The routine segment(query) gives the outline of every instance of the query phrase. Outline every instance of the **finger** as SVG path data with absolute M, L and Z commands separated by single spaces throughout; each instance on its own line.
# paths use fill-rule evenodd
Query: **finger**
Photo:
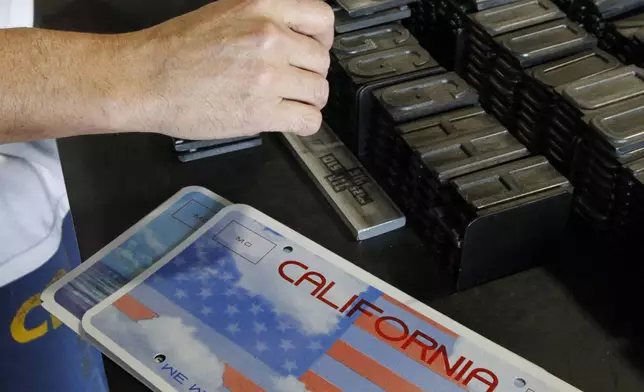
M 311 135 L 315 133 L 320 129 L 322 122 L 322 115 L 319 109 L 307 104 L 288 100 L 284 100 L 278 104 L 275 110 L 275 114 L 274 119 L 269 127 L 269 131 L 276 132 L 281 132 L 292 133 L 303 136 Z
M 289 45 L 285 45 L 284 48 L 289 59 L 290 65 L 312 72 L 316 73 L 326 78 L 330 64 L 330 58 L 329 51 L 319 42 L 313 38 L 292 32 L 288 34 L 290 41 Z
M 277 20 L 283 21 L 289 28 L 296 32 L 313 38 L 320 42 L 326 50 L 330 50 L 333 42 L 334 32 L 334 14 L 332 8 L 327 4 L 319 0 L 287 0 L 271 2 L 271 9 L 266 11 Z
M 279 97 L 289 100 L 297 101 L 311 105 L 321 110 L 327 103 L 329 92 L 329 84 L 327 80 L 319 74 L 305 70 L 293 67 L 288 67 L 284 72 L 283 77 L 276 79 L 273 87 Z

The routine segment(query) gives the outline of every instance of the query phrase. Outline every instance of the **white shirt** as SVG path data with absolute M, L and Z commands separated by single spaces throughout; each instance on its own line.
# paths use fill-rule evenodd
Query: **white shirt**
M 56 144 L 53 140 L 0 145 L 0 287 L 5 285 L 37 269 L 49 260 L 58 249 L 62 236 L 62 222 L 69 209 L 68 201 Z M 33 23 L 33 0 L 0 0 L 0 28 L 15 27 L 31 27 Z

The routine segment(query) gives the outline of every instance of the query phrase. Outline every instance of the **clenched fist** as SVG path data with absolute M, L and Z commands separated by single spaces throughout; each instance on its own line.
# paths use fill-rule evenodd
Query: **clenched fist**
M 191 139 L 210 139 L 255 134 L 261 132 L 291 132 L 304 135 L 315 133 L 321 125 L 321 110 L 329 97 L 326 76 L 329 66 L 329 50 L 332 44 L 334 17 L 331 8 L 324 2 L 317 0 L 222 0 L 147 30 L 127 35 L 125 48 L 135 49 L 124 58 L 128 65 L 142 68 L 140 87 L 145 102 L 143 124 L 149 124 L 150 130 Z
M 326 103 L 328 95 L 326 76 L 329 66 L 329 52 L 333 39 L 334 16 L 330 6 L 319 0 L 222 0 L 145 30 L 130 33 L 109 35 L 54 31 L 39 29 L 0 29 L 0 143 L 86 134 L 128 132 L 155 132 L 188 139 L 215 139 L 269 132 L 290 132 L 305 135 L 317 132 L 321 123 L 321 109 Z

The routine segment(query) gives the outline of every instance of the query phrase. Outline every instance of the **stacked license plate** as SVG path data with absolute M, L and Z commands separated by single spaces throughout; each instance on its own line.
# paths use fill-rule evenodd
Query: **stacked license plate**
M 517 113 L 517 102 L 522 93 L 526 69 L 543 63 L 561 58 L 594 47 L 596 40 L 568 19 L 560 19 L 561 15 L 552 4 L 543 0 L 539 0 L 532 2 L 526 2 L 526 15 L 539 14 L 543 20 L 557 19 L 529 27 L 494 36 L 479 29 L 471 37 L 472 62 L 468 66 L 470 78 L 479 81 L 483 105 L 498 117 L 500 121 L 512 130 L 516 129 Z M 497 23 L 504 30 L 513 30 L 512 24 Z M 519 21 L 527 23 L 539 18 L 534 15 L 525 19 L 519 18 Z M 488 45 L 489 41 L 481 42 L 485 34 L 492 37 L 492 44 Z M 504 20 L 512 21 L 513 11 L 509 10 Z M 480 14 L 482 22 L 487 20 Z M 490 32 L 491 25 L 485 26 Z M 488 18 L 491 23 L 495 18 Z
M 479 95 L 469 85 L 454 72 L 450 72 L 395 85 L 374 92 L 375 104 L 371 119 L 371 124 L 367 148 L 369 165 L 381 179 L 386 179 L 386 184 L 396 196 L 406 200 L 411 189 L 404 183 L 414 174 L 409 171 L 408 159 L 411 158 L 409 149 L 404 149 L 398 141 L 399 135 L 398 126 L 412 121 L 421 119 L 456 109 L 477 104 Z
M 584 80 L 615 69 L 623 65 L 612 56 L 601 50 L 594 48 L 568 57 L 531 68 L 527 73 L 524 88 L 518 98 L 516 128 L 517 137 L 534 151 L 538 151 L 545 155 L 558 170 L 565 175 L 569 176 L 578 135 L 573 132 L 576 128 L 562 126 L 561 119 L 556 118 L 561 106 L 567 105 L 563 99 L 555 89 L 578 80 Z
M 600 38 L 604 37 L 607 27 L 614 21 L 619 20 L 644 9 L 644 0 L 577 0 L 571 2 L 569 7 L 565 10 L 570 18 L 580 24 L 588 31 L 596 35 Z
M 400 23 L 392 23 L 355 31 L 336 36 L 331 52 L 332 58 L 328 77 L 330 88 L 330 95 L 328 103 L 323 112 L 325 120 L 352 152 L 361 158 L 365 153 L 367 132 L 372 111 L 372 91 L 395 83 L 444 72 L 444 70 Z
M 188 162 L 242 150 L 258 146 L 262 144 L 262 138 L 258 135 L 253 136 L 211 140 L 197 140 L 173 139 L 174 150 L 178 158 L 181 162 Z
M 547 149 L 555 162 L 565 170 L 570 167 L 569 162 L 574 166 L 580 166 L 581 160 L 575 156 L 588 156 L 588 148 L 580 146 L 581 141 L 587 136 L 591 134 L 593 128 L 590 122 L 594 116 L 605 110 L 612 110 L 613 106 L 640 96 L 644 95 L 644 70 L 633 66 L 622 66 L 556 88 L 555 90 L 561 98 L 550 115 L 550 121 L 547 127 Z M 568 175 L 575 186 L 579 185 L 579 180 L 584 172 L 573 167 Z M 602 150 L 593 150 L 593 154 L 598 153 Z M 574 164 L 573 160 L 580 161 Z
M 472 85 L 486 93 L 492 85 L 497 85 L 506 83 L 509 88 L 515 87 L 520 81 L 520 75 L 508 69 L 508 65 L 500 64 L 499 70 L 506 69 L 510 75 L 497 74 L 494 81 L 489 80 L 492 76 L 499 49 L 495 45 L 494 38 L 518 30 L 553 20 L 563 18 L 563 13 L 553 4 L 547 0 L 523 0 L 473 13 L 469 15 L 470 22 L 468 26 L 467 43 L 464 48 L 467 54 L 462 70 Z
M 502 124 L 479 106 L 477 92 L 454 72 L 402 83 L 374 91 L 375 100 L 372 123 L 367 145 L 369 168 L 391 196 L 403 209 L 409 221 L 438 257 L 452 268 L 457 278 L 457 288 L 464 289 L 530 267 L 541 249 L 549 249 L 564 228 L 568 217 L 572 194 L 569 184 L 543 157 L 529 157 L 529 151 Z M 543 225 L 526 224 L 530 221 L 541 221 L 544 213 L 548 216 Z M 503 234 L 508 231 L 519 234 L 515 239 Z
M 469 21 L 468 14 L 497 7 L 517 1 L 517 0 L 422 0 L 414 5 L 412 18 L 405 22 L 424 46 L 430 48 L 431 52 L 441 63 L 450 69 L 455 69 L 460 73 L 464 59 L 464 52 L 467 39 L 467 28 Z
M 494 157 L 493 149 L 502 149 L 506 143 L 518 151 L 526 151 L 523 146 L 507 134 L 507 130 L 495 119 L 478 106 L 470 107 L 450 111 L 446 113 L 413 121 L 394 127 L 394 132 L 386 145 L 392 148 L 388 161 L 390 169 L 387 178 L 388 184 L 401 190 L 402 204 L 413 210 L 425 210 L 438 201 L 440 192 L 450 179 L 460 174 L 470 172 L 482 166 L 493 166 L 501 157 Z M 498 138 L 505 140 L 499 145 L 487 144 L 482 148 L 474 148 L 479 140 L 491 140 Z M 470 146 L 469 155 L 460 150 L 463 145 Z M 491 153 L 490 160 L 479 155 Z M 382 161 L 386 159 L 382 152 L 377 160 Z
M 388 4 L 388 8 L 380 8 L 380 10 L 375 10 L 367 5 L 368 2 L 344 1 L 342 5 L 333 3 L 331 5 L 334 11 L 335 19 L 335 33 L 340 34 L 384 24 L 400 21 L 410 17 L 412 12 L 406 2 L 389 2 L 385 1 L 377 2 L 372 2 L 372 5 L 377 5 Z
M 69 275 L 56 282 L 43 295 L 43 306 L 153 391 L 233 392 L 290 391 L 329 392 L 383 391 L 504 392 L 528 391 L 549 392 L 579 392 L 576 388 L 473 332 L 247 205 L 231 205 L 204 189 L 194 188 L 182 191 Z
M 641 204 L 644 199 L 638 198 L 639 192 L 631 193 L 632 186 L 620 186 L 623 176 L 629 177 L 628 171 L 638 171 L 638 165 L 630 166 L 635 161 L 644 157 L 644 131 L 641 126 L 644 121 L 644 94 L 610 106 L 599 113 L 586 116 L 584 120 L 589 124 L 590 130 L 584 137 L 574 163 L 573 171 L 578 195 L 575 205 L 576 210 L 596 227 L 603 230 L 612 228 L 615 219 L 623 219 L 624 212 L 634 205 Z M 619 92 L 635 94 L 632 85 L 636 81 L 631 80 L 628 85 L 623 85 Z
M 604 36 L 600 43 L 601 47 L 613 54 L 626 64 L 644 65 L 644 10 L 639 10 L 637 14 L 615 21 L 607 23 Z

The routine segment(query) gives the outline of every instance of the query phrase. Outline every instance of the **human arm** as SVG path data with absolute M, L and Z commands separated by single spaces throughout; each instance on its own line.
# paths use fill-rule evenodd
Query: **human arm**
M 221 0 L 198 10 L 145 30 L 126 34 L 104 35 L 31 29 L 0 30 L 0 143 L 86 134 L 122 132 L 155 132 L 192 139 L 222 138 L 268 131 L 293 132 L 307 135 L 317 131 L 321 122 L 320 110 L 326 103 L 329 88 L 325 78 L 329 63 L 328 51 L 333 38 L 333 14 L 328 5 L 316 0 Z

